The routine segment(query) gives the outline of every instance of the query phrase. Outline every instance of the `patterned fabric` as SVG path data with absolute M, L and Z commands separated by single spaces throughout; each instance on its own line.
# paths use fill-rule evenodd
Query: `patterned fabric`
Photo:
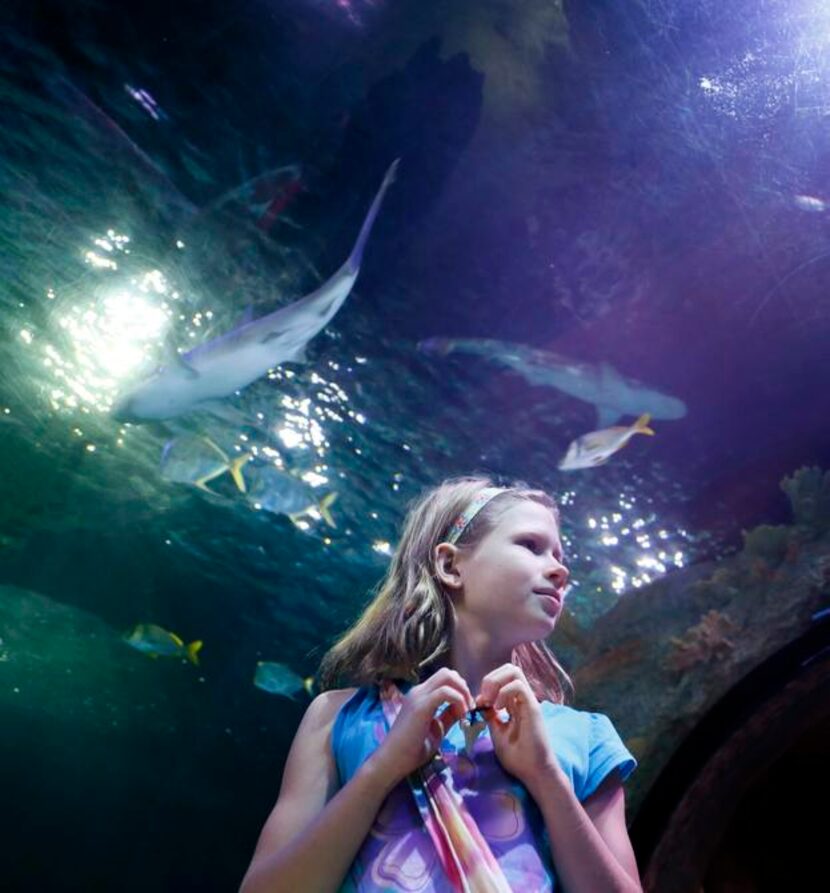
M 463 800 L 454 789 L 451 776 L 437 753 L 435 758 L 407 778 L 426 829 L 434 843 L 439 860 L 453 890 L 463 893 L 511 893 L 508 883 L 486 840 L 468 811 Z M 389 728 L 394 724 L 403 702 L 403 696 L 393 681 L 387 679 L 380 688 L 382 708 Z
M 463 731 L 456 723 L 442 741 L 440 759 L 432 762 L 436 774 L 449 782 L 484 838 L 511 891 L 526 893 L 553 893 L 561 888 L 552 861 L 544 818 L 526 788 L 500 767 L 487 730 L 474 743 L 472 757 L 466 755 Z M 410 783 L 405 779 L 389 792 L 338 893 L 455 893 L 459 889 L 443 867 L 442 859 L 426 825 Z M 623 782 L 637 766 L 607 716 L 545 701 L 540 706 L 554 752 L 577 797 L 582 803 L 596 790 L 609 772 L 617 770 Z M 332 730 L 332 745 L 341 785 L 345 785 L 386 736 L 387 727 L 380 690 L 376 685 L 360 687 L 340 709 Z M 398 688 L 404 695 L 412 683 L 397 681 Z
M 503 492 L 506 492 L 506 488 L 491 487 L 482 489 L 462 513 L 453 521 L 448 530 L 445 541 L 453 545 L 480 510 L 496 496 Z

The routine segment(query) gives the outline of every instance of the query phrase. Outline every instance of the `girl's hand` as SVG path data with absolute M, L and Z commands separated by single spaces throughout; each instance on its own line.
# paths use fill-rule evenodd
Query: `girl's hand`
M 494 670 L 484 677 L 476 703 L 487 722 L 496 755 L 502 767 L 529 787 L 532 780 L 539 774 L 557 765 L 555 755 L 548 739 L 540 705 L 521 668 L 509 662 Z M 503 708 L 509 713 L 509 719 L 504 722 L 496 715 Z
M 474 701 L 465 680 L 454 670 L 445 667 L 440 669 L 422 683 L 412 687 L 404 697 L 402 706 L 395 722 L 373 757 L 376 765 L 396 782 L 426 763 L 437 751 L 448 730 L 470 710 L 474 708 Z M 436 717 L 435 712 L 444 701 L 449 705 Z

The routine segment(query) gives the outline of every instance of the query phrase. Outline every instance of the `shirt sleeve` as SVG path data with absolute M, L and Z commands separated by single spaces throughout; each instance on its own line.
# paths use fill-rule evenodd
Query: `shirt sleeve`
M 588 771 L 579 797 L 579 801 L 584 801 L 597 790 L 601 783 L 612 770 L 618 770 L 621 782 L 625 781 L 637 767 L 637 761 L 624 744 L 609 718 L 602 713 L 590 713 Z

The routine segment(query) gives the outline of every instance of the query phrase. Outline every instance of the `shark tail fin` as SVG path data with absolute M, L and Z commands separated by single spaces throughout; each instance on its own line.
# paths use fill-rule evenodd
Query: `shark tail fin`
M 192 663 L 197 666 L 199 665 L 198 653 L 203 648 L 203 641 L 197 640 L 189 644 L 186 649 L 186 655 L 188 660 Z
M 645 413 L 640 416 L 635 423 L 634 426 L 636 433 L 654 436 L 655 432 L 649 426 L 649 424 L 651 417 L 649 413 Z
M 337 492 L 333 492 L 326 495 L 320 502 L 318 507 L 321 515 L 327 524 L 335 529 L 336 525 L 328 508 L 337 500 Z
M 253 456 L 249 453 L 245 453 L 232 461 L 229 465 L 229 471 L 239 491 L 243 493 L 247 492 L 246 483 L 242 474 L 242 468 Z
M 388 187 L 395 181 L 397 169 L 400 159 L 394 160 L 388 169 L 381 185 L 367 213 L 352 251 L 345 265 L 349 272 L 356 274 L 362 261 L 363 252 L 373 225 Z

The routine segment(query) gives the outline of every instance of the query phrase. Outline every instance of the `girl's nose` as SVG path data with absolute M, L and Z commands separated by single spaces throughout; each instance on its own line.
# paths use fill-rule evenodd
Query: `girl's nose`
M 567 585 L 569 577 L 569 571 L 562 563 L 554 559 L 552 564 L 547 574 L 548 578 L 553 582 L 557 589 L 562 589 Z

